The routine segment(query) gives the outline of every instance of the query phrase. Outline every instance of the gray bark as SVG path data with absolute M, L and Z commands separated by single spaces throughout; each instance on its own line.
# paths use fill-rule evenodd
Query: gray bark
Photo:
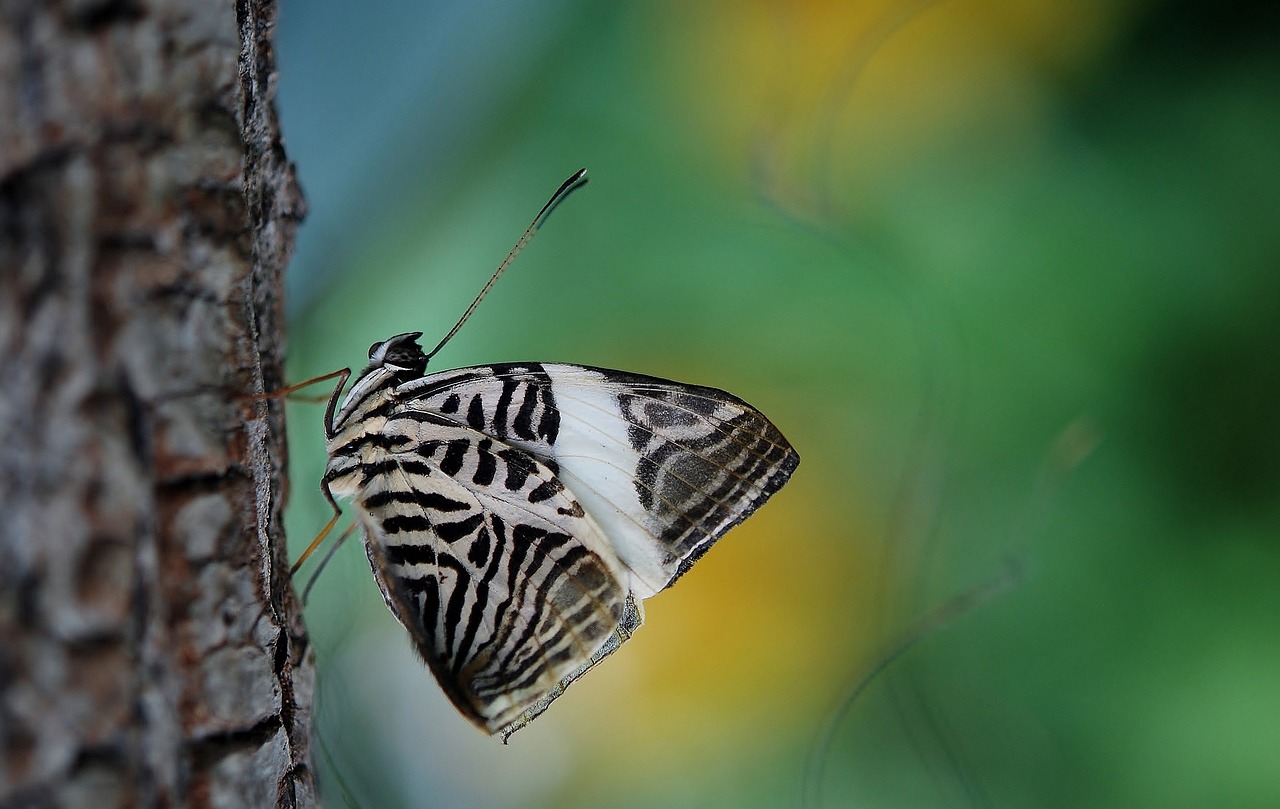
M 273 4 L 266 0 L 226 3 L 207 0 L 0 0 L 0 807 L 315 806 L 316 800 L 307 749 L 312 673 L 299 612 L 289 580 L 281 526 L 284 450 L 280 404 L 247 400 L 246 395 L 282 385 L 281 279 L 304 204 L 282 147 L 274 108 Z

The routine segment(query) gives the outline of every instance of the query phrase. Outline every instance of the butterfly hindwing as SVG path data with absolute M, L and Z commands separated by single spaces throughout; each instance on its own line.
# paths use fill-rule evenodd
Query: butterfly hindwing
M 629 604 L 622 571 L 597 529 L 551 469 L 530 454 L 465 427 L 412 410 L 390 414 L 379 434 L 390 439 L 395 451 L 373 450 L 356 498 L 366 532 L 369 558 L 389 604 L 458 709 L 490 733 L 503 731 L 532 706 L 590 662 L 623 622 Z

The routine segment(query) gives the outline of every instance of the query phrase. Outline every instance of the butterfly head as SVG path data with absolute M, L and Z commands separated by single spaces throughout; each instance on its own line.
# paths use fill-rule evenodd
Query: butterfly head
M 397 374 L 415 377 L 420 376 L 425 370 L 428 359 L 417 342 L 422 332 L 411 332 L 397 335 L 371 345 L 369 351 L 369 362 L 370 368 L 380 367 Z

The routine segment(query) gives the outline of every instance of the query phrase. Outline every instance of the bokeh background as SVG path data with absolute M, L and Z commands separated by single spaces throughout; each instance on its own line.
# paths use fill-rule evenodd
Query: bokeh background
M 344 545 L 317 585 L 306 614 L 319 662 L 316 756 L 329 807 L 1277 807 L 1280 803 L 1280 21 L 1275 4 L 1093 0 L 590 2 L 586 0 L 336 3 L 283 0 L 278 36 L 283 131 L 311 205 L 290 273 L 290 376 L 297 380 L 363 361 L 370 342 L 419 329 L 430 343 L 450 326 L 548 195 L 571 171 L 588 166 L 592 183 L 563 206 L 437 362 L 437 367 L 526 359 L 589 363 L 723 387 L 760 406 L 804 457 L 794 481 L 671 590 L 648 602 L 646 628 L 505 747 L 478 734 L 452 710 L 380 600 L 358 541 Z M 294 403 L 289 409 L 293 488 L 288 525 L 295 556 L 324 523 L 322 406 Z M 850 703 L 857 680 L 921 625 L 924 638 Z M 950 599 L 994 583 L 969 611 L 935 612 Z

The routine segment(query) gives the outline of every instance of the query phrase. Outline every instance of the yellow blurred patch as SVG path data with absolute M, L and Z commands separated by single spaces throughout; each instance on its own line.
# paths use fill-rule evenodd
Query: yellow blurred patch
M 748 171 L 784 202 L 805 203 L 796 197 L 869 191 L 876 178 L 890 176 L 915 156 L 958 132 L 1011 134 L 1034 127 L 1052 113 L 1047 107 L 1053 79 L 1087 70 L 1141 5 L 1137 0 L 1087 0 L 1073 4 L 1043 0 L 954 0 L 950 2 L 871 0 L 856 3 L 821 0 L 781 2 L 722 0 L 690 9 L 664 7 L 657 36 L 667 41 L 654 50 L 679 54 L 661 65 L 674 73 L 661 81 L 680 88 L 683 108 L 672 117 L 685 117 L 718 159 L 734 161 L 732 173 Z
M 802 463 L 795 480 L 753 517 L 727 535 L 674 587 L 645 602 L 646 624 L 626 647 L 575 687 L 574 698 L 555 707 L 574 710 L 578 722 L 594 724 L 606 714 L 617 726 L 613 744 L 582 751 L 584 775 L 598 771 L 591 761 L 627 760 L 644 763 L 634 769 L 640 779 L 657 767 L 669 775 L 695 771 L 707 762 L 689 758 L 689 750 L 700 750 L 712 758 L 751 740 L 775 742 L 809 738 L 861 654 L 875 641 L 870 604 L 875 591 L 872 579 L 879 573 L 878 543 L 869 527 L 841 521 L 846 511 L 831 506 L 833 498 L 848 497 L 822 488 L 834 478 Z M 583 734 L 599 743 L 601 735 Z

